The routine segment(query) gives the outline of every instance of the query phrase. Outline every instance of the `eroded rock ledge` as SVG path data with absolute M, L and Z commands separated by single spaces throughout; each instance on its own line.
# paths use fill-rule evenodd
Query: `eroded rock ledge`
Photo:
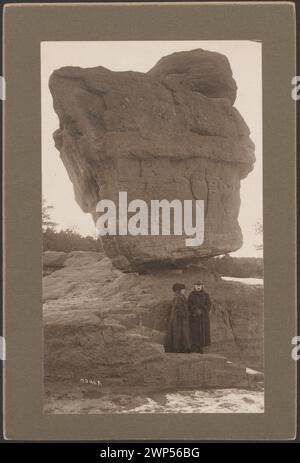
M 183 387 L 199 388 L 206 387 L 251 387 L 252 376 L 247 374 L 247 368 L 263 371 L 263 290 L 261 286 L 222 281 L 220 277 L 200 268 L 175 269 L 140 275 L 133 273 L 127 274 L 115 269 L 107 257 L 100 253 L 82 252 L 73 252 L 65 258 L 64 267 L 45 277 L 43 290 L 44 300 L 45 386 L 47 391 L 54 389 L 58 392 L 67 382 L 69 391 L 80 386 L 83 378 L 100 380 L 103 387 L 109 390 L 130 387 L 150 388 L 154 390 Z M 171 287 L 176 280 L 184 281 L 189 291 L 198 277 L 203 279 L 212 299 L 211 324 L 212 344 L 203 356 L 199 354 L 166 354 L 162 348 L 168 312 L 172 295 Z

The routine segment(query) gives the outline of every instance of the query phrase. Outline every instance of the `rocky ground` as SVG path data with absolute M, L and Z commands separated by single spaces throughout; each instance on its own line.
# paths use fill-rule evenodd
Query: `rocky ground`
M 178 406 L 183 412 L 187 410 L 202 411 L 220 409 L 220 393 L 216 389 L 225 389 L 223 405 L 225 411 L 228 403 L 232 403 L 232 411 L 243 410 L 247 407 L 257 411 L 262 405 L 262 373 L 263 365 L 262 346 L 263 286 L 223 281 L 219 275 L 208 271 L 203 265 L 194 264 L 183 269 L 166 269 L 145 274 L 124 273 L 114 268 L 105 254 L 79 251 L 62 256 L 54 253 L 45 255 L 44 300 L 45 378 L 45 411 L 51 413 L 82 413 L 87 406 L 87 413 L 100 413 L 108 408 L 112 411 L 173 412 L 178 398 Z M 168 312 L 172 295 L 171 286 L 176 281 L 183 281 L 190 290 L 194 281 L 200 277 L 204 279 L 213 302 L 211 317 L 212 345 L 205 354 L 166 354 L 162 348 Z M 241 392 L 236 394 L 236 401 L 231 401 L 237 387 Z M 124 405 L 114 403 L 120 396 Z
M 45 400 L 45 413 L 58 414 L 90 414 L 113 413 L 264 413 L 264 392 L 259 390 L 233 389 L 208 389 L 206 390 L 185 390 L 165 392 L 154 392 L 147 395 L 139 395 L 111 393 L 102 393 L 98 391 L 91 391 L 81 392 L 80 394 L 52 395 Z

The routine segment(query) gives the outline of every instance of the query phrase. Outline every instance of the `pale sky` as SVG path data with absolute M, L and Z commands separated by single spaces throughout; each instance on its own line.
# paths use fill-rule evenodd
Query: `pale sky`
M 95 235 L 95 226 L 90 215 L 83 212 L 74 199 L 73 187 L 54 144 L 52 135 L 59 125 L 58 119 L 53 109 L 52 99 L 48 86 L 49 77 L 54 70 L 64 66 L 75 66 L 86 67 L 103 66 L 114 71 L 131 71 L 146 72 L 154 66 L 160 58 L 177 51 L 192 50 L 198 48 L 219 52 L 227 56 L 238 88 L 235 106 L 243 116 L 251 132 L 250 136 L 256 146 L 256 161 L 254 169 L 241 184 L 241 207 L 239 217 L 239 222 L 242 230 L 244 243 L 240 250 L 231 254 L 237 256 L 262 256 L 262 252 L 256 251 L 254 246 L 262 239 L 255 234 L 255 223 L 262 220 L 262 80 L 261 57 L 261 43 L 250 41 L 156 41 L 90 42 L 41 42 L 41 84 L 42 106 L 42 174 L 43 196 L 47 204 L 54 207 L 51 214 L 53 221 L 59 224 L 59 228 L 74 228 L 83 235 Z

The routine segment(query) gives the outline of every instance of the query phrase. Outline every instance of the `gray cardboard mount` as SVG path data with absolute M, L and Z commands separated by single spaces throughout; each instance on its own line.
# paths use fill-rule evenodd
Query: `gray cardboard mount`
M 296 334 L 296 158 L 295 101 L 291 98 L 292 78 L 295 74 L 295 12 L 293 3 L 283 2 L 267 3 L 261 2 L 228 3 L 92 4 L 11 4 L 4 7 L 4 74 L 6 81 L 6 97 L 4 113 L 4 331 L 7 349 L 4 376 L 4 425 L 6 439 L 35 440 L 49 439 L 88 440 L 143 440 L 293 439 L 296 431 L 296 365 L 291 356 L 291 340 Z M 265 286 L 265 414 L 160 414 L 47 415 L 42 414 L 43 386 L 42 273 L 41 198 L 41 95 L 40 42 L 61 40 L 70 41 L 145 40 L 257 40 L 262 42 L 263 96 L 263 179 Z

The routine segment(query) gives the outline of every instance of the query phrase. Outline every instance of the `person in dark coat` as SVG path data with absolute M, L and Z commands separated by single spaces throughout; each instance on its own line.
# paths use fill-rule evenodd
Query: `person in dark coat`
M 173 285 L 174 296 L 169 316 L 167 332 L 165 340 L 165 351 L 168 352 L 185 353 L 190 352 L 189 324 L 187 301 L 185 294 L 185 284 L 177 283 Z
M 209 314 L 211 307 L 211 301 L 208 293 L 204 289 L 204 285 L 202 281 L 198 281 L 195 283 L 194 290 L 190 294 L 188 298 L 189 326 L 190 324 L 191 351 L 196 352 L 203 353 L 203 347 L 211 345 L 210 330 L 210 323 Z

